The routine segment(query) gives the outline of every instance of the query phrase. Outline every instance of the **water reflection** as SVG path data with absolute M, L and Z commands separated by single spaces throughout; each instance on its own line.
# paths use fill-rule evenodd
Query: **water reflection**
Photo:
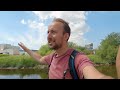
M 41 79 L 41 76 L 37 74 L 26 75 L 22 76 L 23 75 L 18 75 L 14 74 L 16 75 L 0 75 L 0 79 Z
M 21 69 L 23 70 L 19 69 L 21 70 L 18 69 L 14 70 L 10 69 L 11 70 L 0 70 L 0 79 L 45 79 L 49 76 L 46 75 L 48 75 L 45 71 L 30 69 Z

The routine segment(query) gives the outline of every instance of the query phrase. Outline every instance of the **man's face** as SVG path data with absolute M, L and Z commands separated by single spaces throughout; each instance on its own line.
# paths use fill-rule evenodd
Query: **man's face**
M 47 40 L 48 38 L 48 44 L 50 48 L 56 50 L 62 47 L 64 43 L 62 42 L 66 39 L 64 39 L 64 33 L 63 35 L 64 29 L 63 24 L 60 22 L 53 22 L 48 28 L 48 35 Z

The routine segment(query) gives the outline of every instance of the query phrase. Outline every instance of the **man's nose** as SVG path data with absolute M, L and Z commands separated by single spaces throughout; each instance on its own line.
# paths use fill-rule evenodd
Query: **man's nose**
M 48 39 L 52 37 L 51 33 L 49 32 L 47 37 Z

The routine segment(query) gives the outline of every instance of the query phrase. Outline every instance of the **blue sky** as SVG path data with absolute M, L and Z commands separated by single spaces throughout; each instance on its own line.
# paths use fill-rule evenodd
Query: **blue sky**
M 64 11 L 57 11 L 59 12 L 51 11 L 42 11 L 38 12 L 34 11 L 0 11 L 0 44 L 6 44 L 4 43 L 11 44 L 17 46 L 17 45 L 19 42 L 23 42 L 28 48 L 33 49 L 39 49 L 41 45 L 43 45 L 47 43 L 47 27 L 48 25 L 54 17 L 59 17 L 64 19 L 69 22 L 71 29 L 72 34 L 70 40 L 71 41 L 83 46 L 86 44 L 92 43 L 94 44 L 94 48 L 97 48 L 101 41 L 103 39 L 109 34 L 113 32 L 120 32 L 120 12 L 118 11 L 92 11 L 88 12 L 80 11 L 68 11 L 70 12 Z
M 104 38 L 109 34 L 113 32 L 120 32 L 120 12 L 118 11 L 113 11 L 109 12 L 111 11 L 105 12 L 95 12 L 95 11 L 91 13 L 87 16 L 87 23 L 90 27 L 90 31 L 85 34 L 85 38 L 89 39 L 90 41 L 94 43 L 95 47 L 97 47 L 100 43 L 102 39 L 106 39 Z

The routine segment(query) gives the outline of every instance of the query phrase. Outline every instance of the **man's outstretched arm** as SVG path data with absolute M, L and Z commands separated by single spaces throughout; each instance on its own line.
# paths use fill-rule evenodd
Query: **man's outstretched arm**
M 116 59 L 116 67 L 118 79 L 120 79 L 120 44 L 119 46 Z
M 34 52 L 26 47 L 23 43 L 21 43 L 21 42 L 17 44 L 26 52 L 33 58 L 38 62 L 42 64 L 46 64 L 46 61 L 44 60 L 45 58 L 45 56 L 43 57 L 39 54 L 35 52 Z
M 105 75 L 97 70 L 95 67 L 90 65 L 91 66 L 86 66 L 83 70 L 83 74 L 85 79 L 113 79 L 113 77 Z

